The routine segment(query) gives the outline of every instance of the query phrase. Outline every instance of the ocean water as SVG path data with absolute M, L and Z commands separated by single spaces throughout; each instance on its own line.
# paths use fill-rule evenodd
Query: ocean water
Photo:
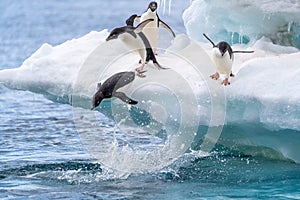
M 29 91 L 13 90 L 1 85 L 0 90 L 0 144 L 0 199 L 7 199 L 300 199 L 300 165 L 294 160 L 286 158 L 269 149 L 249 148 L 242 153 L 234 144 L 231 148 L 223 146 L 222 143 L 216 145 L 211 154 L 203 156 L 196 156 L 199 152 L 188 152 L 171 165 L 157 171 L 146 173 L 117 172 L 112 169 L 105 167 L 88 153 L 79 136 L 74 120 L 74 111 L 72 106 Z M 0 57 L 1 69 L 17 68 L 43 44 L 57 45 L 74 38 L 78 38 L 94 30 L 99 31 L 123 25 L 125 19 L 133 13 L 145 11 L 148 1 L 140 1 L 118 0 L 118 4 L 108 0 L 49 1 L 3 0 L 0 4 Z M 300 144 L 294 139 L 299 139 L 299 131 L 291 129 L 271 130 L 260 124 L 246 124 L 225 125 L 221 140 L 225 144 L 228 138 L 241 137 L 251 134 L 263 142 L 269 139 L 279 142 L 269 135 L 278 135 L 279 140 L 288 145 Z M 160 9 L 160 16 L 177 32 L 186 33 L 182 17 L 183 11 L 189 6 L 190 1 L 173 0 L 170 15 L 167 10 L 163 16 Z M 99 115 L 103 130 L 110 130 L 112 122 L 102 115 Z M 229 104 L 230 108 L 235 109 L 234 105 Z M 297 106 L 295 114 L 297 122 Z M 255 152 L 250 154 L 244 152 Z

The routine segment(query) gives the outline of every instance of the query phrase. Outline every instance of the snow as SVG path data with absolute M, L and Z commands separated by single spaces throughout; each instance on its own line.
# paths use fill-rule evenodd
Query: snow
M 277 1 L 261 0 L 247 0 L 243 1 L 235 0 L 231 0 L 227 1 L 223 0 L 194 0 L 189 8 L 184 12 L 183 17 L 184 22 L 188 35 L 192 38 L 201 41 L 203 41 L 202 33 L 206 33 L 216 40 L 224 40 L 233 43 L 242 43 L 246 44 L 249 42 L 252 44 L 258 39 L 264 36 L 269 38 L 275 43 L 283 45 L 294 45 L 300 48 L 300 35 L 299 31 L 300 23 L 300 2 L 292 0 L 281 0 Z

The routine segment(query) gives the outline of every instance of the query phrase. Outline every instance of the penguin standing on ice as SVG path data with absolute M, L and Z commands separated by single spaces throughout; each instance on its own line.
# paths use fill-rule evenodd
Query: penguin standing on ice
M 136 68 L 137 75 L 140 77 L 145 77 L 143 69 L 145 65 L 146 64 L 151 60 L 152 60 L 154 65 L 159 69 L 168 69 L 163 67 L 157 62 L 157 61 L 150 44 L 148 40 L 144 34 L 143 35 L 142 29 L 149 23 L 153 21 L 153 19 L 147 19 L 139 24 L 137 27 L 131 26 L 133 25 L 133 21 L 132 24 L 126 26 L 113 29 L 109 35 L 106 39 L 106 41 L 108 41 L 119 38 L 128 48 L 135 51 L 140 55 L 141 59 L 141 64 L 140 66 Z M 133 19 L 134 15 L 130 17 Z
M 209 37 L 204 34 L 203 34 L 206 39 L 210 41 L 213 46 L 213 53 L 212 58 L 215 64 L 217 73 L 211 75 L 210 77 L 213 79 L 218 80 L 220 76 L 220 74 L 224 74 L 225 78 L 222 82 L 222 84 L 226 86 L 230 85 L 229 78 L 230 77 L 235 77 L 232 73 L 232 68 L 234 57 L 234 53 L 252 53 L 255 51 L 233 51 L 231 47 L 227 42 L 223 41 L 219 42 L 216 46 L 214 43 Z
M 151 2 L 150 2 L 147 10 L 140 16 L 136 16 L 136 18 L 134 18 L 134 21 L 138 21 L 142 22 L 148 19 L 153 19 L 153 21 L 147 24 L 143 30 L 143 32 L 148 39 L 153 50 L 154 54 L 156 54 L 157 49 L 158 45 L 159 33 L 159 25 L 163 26 L 165 28 L 175 37 L 175 33 L 174 32 L 166 23 L 161 20 L 160 19 L 157 13 L 157 9 L 158 7 L 157 2 L 153 2 L 155 1 Z

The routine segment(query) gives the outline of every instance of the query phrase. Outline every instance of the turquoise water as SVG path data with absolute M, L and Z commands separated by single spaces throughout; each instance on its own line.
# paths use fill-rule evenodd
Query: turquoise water
M 222 146 L 222 142 L 226 142 L 228 138 L 240 137 L 252 133 L 257 137 L 262 135 L 267 139 L 269 134 L 277 134 L 280 139 L 292 142 L 299 137 L 299 132 L 290 130 L 272 131 L 259 124 L 229 124 L 224 128 L 220 141 L 209 156 L 199 158 L 190 153 L 184 156 L 170 166 L 156 172 L 140 174 L 124 173 L 117 173 L 104 167 L 88 154 L 81 142 L 74 124 L 72 106 L 51 101 L 41 95 L 32 93 L 28 91 L 15 91 L 0 85 L 0 199 L 7 199 L 259 199 L 300 199 L 300 165 L 290 160 L 283 158 L 272 151 L 240 147 L 226 148 Z M 125 19 L 131 14 L 145 9 L 145 4 L 141 2 L 128 5 L 129 0 L 122 0 L 117 3 L 108 0 L 100 1 L 44 1 L 40 0 L 26 1 L 0 1 L 0 45 L 0 69 L 19 67 L 23 61 L 39 48 L 45 42 L 56 45 L 70 39 L 80 37 L 93 30 L 111 29 L 124 23 Z M 190 3 L 174 1 L 174 6 L 170 15 L 163 16 L 164 20 L 177 31 L 184 32 L 181 16 L 183 10 Z M 110 126 L 110 122 L 104 117 L 101 122 L 106 126 Z M 256 156 L 249 156 L 249 151 L 256 151 Z M 197 149 L 197 141 L 194 148 Z

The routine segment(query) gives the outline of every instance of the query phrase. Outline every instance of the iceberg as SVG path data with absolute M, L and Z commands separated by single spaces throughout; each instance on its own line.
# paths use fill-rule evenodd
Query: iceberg
M 170 129 L 178 130 L 176 116 L 180 116 L 176 110 L 172 111 L 175 105 L 184 103 L 186 96 L 192 92 L 198 105 L 191 105 L 191 110 L 186 113 L 185 123 L 192 126 L 200 131 L 202 127 L 212 126 L 217 127 L 222 126 L 223 130 L 218 143 L 251 155 L 261 155 L 272 158 L 281 159 L 289 159 L 300 164 L 299 152 L 300 148 L 300 93 L 300 72 L 299 68 L 300 58 L 300 52 L 295 47 L 286 47 L 275 45 L 267 38 L 263 38 L 257 41 L 251 46 L 246 47 L 242 45 L 232 47 L 236 50 L 254 50 L 255 54 L 236 54 L 233 71 L 236 76 L 231 81 L 231 85 L 226 87 L 222 86 L 220 81 L 214 81 L 209 78 L 210 73 L 214 73 L 214 67 L 209 59 L 205 60 L 205 54 L 209 58 L 211 47 L 210 43 L 196 42 L 184 35 L 178 35 L 170 47 L 157 56 L 158 62 L 171 69 L 158 71 L 152 64 L 148 64 L 146 74 L 149 81 L 157 81 L 164 80 L 166 85 L 172 85 L 172 91 L 167 87 L 156 87 L 137 90 L 124 89 L 132 92 L 132 98 L 138 99 L 147 111 L 147 99 L 142 98 L 155 96 L 157 100 L 162 99 L 167 113 L 164 112 L 164 108 L 159 105 L 151 107 L 153 113 L 151 120 L 156 122 L 156 127 L 167 121 L 175 125 Z M 83 100 L 77 105 L 88 110 L 91 105 L 91 99 L 96 89 L 97 83 L 113 73 L 128 70 L 132 70 L 136 67 L 139 57 L 133 52 L 129 52 L 120 41 L 110 43 L 104 42 L 108 34 L 107 29 L 99 32 L 93 31 L 83 37 L 71 40 L 56 46 L 44 44 L 18 68 L 0 70 L 0 83 L 9 88 L 21 90 L 27 90 L 42 94 L 53 101 L 71 104 L 74 97 L 79 97 Z M 211 120 L 213 113 L 212 99 L 214 89 L 224 92 L 224 99 L 220 98 L 224 105 L 226 115 L 222 116 L 212 124 Z M 187 58 L 192 57 L 193 61 L 202 66 L 201 76 L 197 75 L 188 60 L 179 58 L 183 56 Z M 135 89 L 143 85 L 143 79 L 136 78 Z M 174 101 L 167 98 L 170 94 L 174 96 Z M 87 79 L 79 80 L 79 77 L 87 77 Z M 169 112 L 173 112 L 172 116 L 168 116 Z M 195 116 L 200 117 L 194 121 Z M 181 83 L 187 83 L 184 87 Z M 152 92 L 157 95 L 148 94 Z M 197 51 L 197 48 L 204 51 Z
M 232 43 L 251 44 L 256 43 L 256 40 L 264 36 L 272 40 L 273 43 L 289 46 L 291 45 L 300 48 L 300 2 L 292 0 L 281 0 L 277 1 L 261 0 L 246 0 L 242 1 L 236 0 L 225 1 L 213 0 L 194 0 L 189 8 L 184 11 L 183 18 L 188 35 L 192 38 L 199 41 L 203 41 L 202 33 L 206 33 L 211 36 L 214 40 L 219 41 L 224 40 Z

